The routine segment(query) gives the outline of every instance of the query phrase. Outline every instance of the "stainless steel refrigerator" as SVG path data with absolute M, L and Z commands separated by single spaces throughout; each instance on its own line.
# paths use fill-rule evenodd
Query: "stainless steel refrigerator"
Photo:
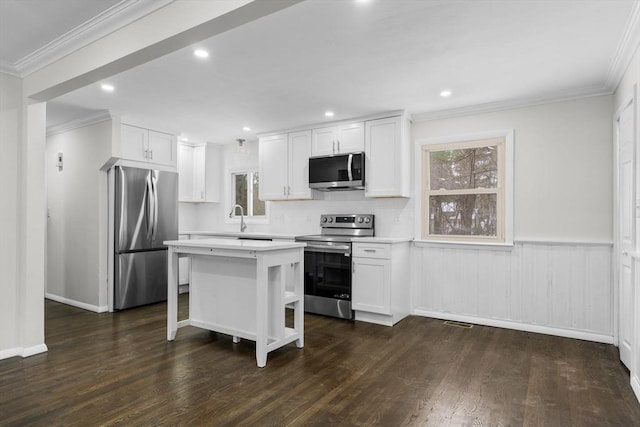
M 129 167 L 115 166 L 114 241 L 114 310 L 120 310 L 167 300 L 167 249 L 162 242 L 166 240 L 174 240 L 178 238 L 178 174 L 170 172 Z

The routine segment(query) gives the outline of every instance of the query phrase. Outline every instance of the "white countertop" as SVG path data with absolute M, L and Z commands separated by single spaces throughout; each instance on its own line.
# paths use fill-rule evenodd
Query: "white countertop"
M 296 240 L 294 239 L 300 235 L 292 234 L 274 233 L 264 232 L 230 232 L 220 231 L 216 232 L 208 231 L 181 231 L 178 235 L 194 235 L 218 237 L 238 238 L 255 239 L 268 239 L 291 240 Z
M 352 241 L 354 243 L 392 243 L 390 244 L 408 242 L 414 239 L 411 237 L 379 237 L 373 236 L 375 237 L 360 237 Z
M 212 238 L 210 239 L 191 239 L 164 241 L 163 243 L 168 246 L 177 246 L 199 248 L 236 250 L 247 251 L 267 251 L 285 249 L 300 248 L 307 245 L 304 243 L 297 242 L 258 240 L 244 240 L 219 238 L 221 239 Z
M 181 231 L 178 235 L 192 235 L 233 238 L 257 239 L 294 240 L 298 237 L 314 233 L 300 234 L 290 234 L 263 232 L 231 232 L 219 231 L 215 232 L 211 231 Z M 368 243 L 400 243 L 412 241 L 414 237 L 382 237 L 375 236 L 371 237 L 359 237 L 353 241 L 355 242 Z

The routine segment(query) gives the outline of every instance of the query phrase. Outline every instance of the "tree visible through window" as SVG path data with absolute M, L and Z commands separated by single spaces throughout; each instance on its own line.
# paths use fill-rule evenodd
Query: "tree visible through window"
M 431 146 L 427 145 L 423 146 L 423 239 L 432 238 L 504 241 L 504 160 L 505 138 L 493 138 L 476 141 L 469 141 Z
M 258 199 L 259 175 L 257 171 L 234 173 L 232 174 L 233 190 L 233 203 L 242 206 L 244 212 L 247 217 L 265 216 L 265 202 Z

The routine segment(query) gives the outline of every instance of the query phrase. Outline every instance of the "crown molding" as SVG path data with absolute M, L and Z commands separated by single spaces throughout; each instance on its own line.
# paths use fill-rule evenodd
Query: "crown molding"
M 92 18 L 19 60 L 14 64 L 0 63 L 0 71 L 20 77 L 24 77 L 99 39 L 167 5 L 176 0 L 155 0 L 151 1 L 139 0 L 123 0 Z
M 628 19 L 623 33 L 609 68 L 607 76 L 606 85 L 612 92 L 616 90 L 633 57 L 640 45 L 640 0 L 636 0 Z
M 10 75 L 17 77 L 21 77 L 21 76 L 14 64 L 11 63 L 3 60 L 0 60 L 0 73 L 2 73 Z
M 107 120 L 113 119 L 113 117 L 108 110 L 101 110 L 94 114 L 89 115 L 84 117 L 72 120 L 64 123 L 49 127 L 47 127 L 46 132 L 47 137 L 53 135 L 69 131 L 75 129 L 87 126 L 101 122 Z
M 607 87 L 597 87 L 581 90 L 564 92 L 550 96 L 546 96 L 523 98 L 505 101 L 501 101 L 445 110 L 410 114 L 413 122 L 427 121 L 451 118 L 484 113 L 488 113 L 518 108 L 524 108 L 533 106 L 573 100 L 599 96 L 610 95 L 614 92 Z

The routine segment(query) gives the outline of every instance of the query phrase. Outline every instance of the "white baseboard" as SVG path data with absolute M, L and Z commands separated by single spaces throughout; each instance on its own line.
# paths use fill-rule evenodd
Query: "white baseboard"
M 22 355 L 21 354 L 21 348 L 13 348 L 11 349 L 1 350 L 0 353 L 0 360 Z
M 558 328 L 508 321 L 447 313 L 433 311 L 421 309 L 414 309 L 412 314 L 427 317 L 446 320 L 451 320 L 488 326 L 504 328 L 544 334 L 609 344 L 614 344 L 613 336 L 609 335 L 592 332 Z
M 640 382 L 637 376 L 633 375 L 631 375 L 630 385 L 631 385 L 632 390 L 633 390 L 637 400 L 640 402 Z
M 41 353 L 49 351 L 47 347 L 44 343 L 34 346 L 25 348 L 19 347 L 0 351 L 0 360 L 18 356 L 27 357 Z
M 45 352 L 49 351 L 48 350 L 47 346 L 43 343 L 38 345 L 26 348 L 23 348 L 21 354 L 19 354 L 23 357 L 28 357 L 37 354 Z
M 98 306 L 85 303 L 63 297 L 49 293 L 45 293 L 45 298 L 58 302 L 69 305 L 79 308 L 98 313 L 108 312 L 108 306 Z

